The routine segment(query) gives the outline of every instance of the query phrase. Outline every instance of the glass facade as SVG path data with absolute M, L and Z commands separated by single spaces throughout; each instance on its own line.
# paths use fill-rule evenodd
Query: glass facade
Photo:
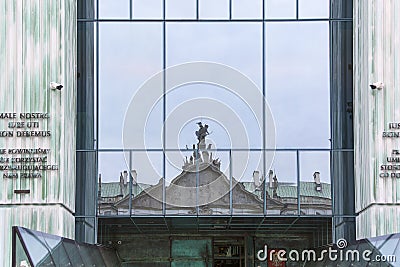
M 343 205 L 354 196 L 354 188 L 343 189 L 343 183 L 351 184 L 353 147 L 351 110 L 352 104 L 351 40 L 352 8 L 351 1 L 290 0 L 286 1 L 196 0 L 132 0 L 118 1 L 78 1 L 78 125 L 79 143 L 77 147 L 77 190 L 81 205 L 77 210 L 77 240 L 95 242 L 107 243 L 114 225 L 121 225 L 127 233 L 169 232 L 198 229 L 209 230 L 212 224 L 227 230 L 242 229 L 267 233 L 274 222 L 281 223 L 280 234 L 291 232 L 313 236 L 311 243 L 316 246 L 332 243 L 339 237 L 354 240 L 354 208 Z M 248 79 L 243 83 L 232 83 L 230 87 L 213 82 L 196 80 L 175 82 L 174 71 L 187 62 L 208 65 L 198 69 L 207 74 L 209 62 L 234 70 Z M 198 122 L 210 126 L 203 147 L 194 132 L 199 130 Z

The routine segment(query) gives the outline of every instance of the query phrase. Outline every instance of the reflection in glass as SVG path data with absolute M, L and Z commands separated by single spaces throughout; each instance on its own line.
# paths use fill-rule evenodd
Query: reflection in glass
M 163 13 L 163 0 L 133 0 L 133 19 L 161 19 L 163 16 L 162 11 Z
M 267 202 L 266 204 L 267 214 L 278 215 L 294 215 L 298 214 L 298 208 L 297 203 L 298 199 L 297 194 L 297 166 L 296 151 L 275 151 L 274 159 L 269 169 L 266 169 L 266 174 L 264 179 Z M 264 194 L 262 191 L 262 196 L 264 199 Z M 273 152 L 268 152 L 265 154 L 269 154 Z
M 163 189 L 164 178 L 163 169 L 163 155 L 162 151 L 157 151 L 153 152 L 147 151 L 149 152 L 134 152 L 132 156 L 132 170 L 131 174 L 132 180 L 132 202 L 131 206 L 132 210 L 131 215 L 156 214 L 161 214 L 163 209 L 162 201 L 164 196 Z
M 292 19 L 296 18 L 296 0 L 264 0 L 265 2 L 265 17 L 268 19 Z
M 161 69 L 162 64 L 161 27 L 161 23 L 139 23 L 119 24 L 100 24 L 99 63 L 99 108 L 100 112 L 99 117 L 99 146 L 103 148 L 122 148 L 122 132 L 125 115 L 129 106 L 133 104 L 137 106 L 144 102 L 143 100 L 132 102 L 133 97 L 137 94 L 141 85 L 154 74 L 158 73 Z M 147 122 L 155 133 L 157 129 L 161 129 L 162 121 L 162 116 L 159 110 L 148 110 L 140 114 L 133 114 L 137 117 L 133 123 L 137 124 L 141 120 L 145 121 L 150 112 L 154 115 Z M 161 142 L 157 139 L 150 134 L 145 137 L 152 140 L 150 147 L 161 147 Z M 162 95 L 162 84 L 157 88 L 153 88 L 153 94 Z M 142 128 L 135 131 L 142 133 Z
M 202 215 L 214 215 L 229 214 L 230 208 L 230 200 L 229 196 L 230 188 L 229 167 L 229 163 L 225 159 L 224 165 L 221 164 L 222 158 L 227 158 L 228 152 L 216 151 L 210 147 L 207 142 L 203 145 L 196 145 L 194 150 L 190 149 L 181 153 L 179 152 L 167 152 L 167 175 L 168 183 L 166 189 L 166 202 L 168 214 Z M 179 158 L 181 165 L 175 164 L 175 161 Z
M 278 148 L 292 147 L 297 148 L 330 148 L 330 101 L 329 78 L 329 26 L 327 22 L 310 22 L 308 23 L 273 23 L 267 24 L 267 63 L 268 67 L 266 71 L 267 83 L 267 98 L 275 120 L 276 134 L 276 144 Z
M 200 19 L 228 19 L 229 17 L 229 0 L 200 0 L 199 11 L 199 13 Z
M 235 19 L 258 19 L 262 18 L 262 0 L 231 0 L 232 2 L 232 18 Z
M 129 0 L 98 0 L 99 2 L 99 18 L 102 19 L 128 19 L 129 17 Z
M 165 0 L 166 2 L 166 18 L 169 19 L 192 19 L 196 18 L 196 0 Z
M 171 66 L 188 62 L 207 61 L 219 63 L 229 66 L 236 69 L 251 79 L 261 89 L 262 65 L 262 41 L 260 37 L 262 36 L 262 25 L 259 23 L 214 23 L 203 22 L 205 23 L 168 23 L 167 28 L 167 66 Z M 247 97 L 243 95 L 240 97 Z
M 299 0 L 299 17 L 302 18 L 329 18 L 329 8 L 330 0 Z M 349 1 L 347 2 L 351 2 L 353 1 Z
M 232 173 L 232 213 L 238 215 L 243 214 L 263 214 L 264 206 L 264 201 L 263 184 L 264 180 L 263 169 L 263 151 L 232 151 L 231 155 Z M 270 198 L 268 196 L 267 201 L 271 210 L 274 209 Z
M 301 151 L 299 157 L 300 155 L 300 204 L 301 214 L 314 215 L 328 215 L 332 214 L 332 199 L 331 190 L 330 167 L 330 151 L 313 151 L 309 152 Z
M 191 147 L 197 141 L 194 133 L 198 128 L 197 123 L 202 121 L 203 125 L 208 125 L 210 134 L 207 137 L 207 141 L 211 144 L 213 148 L 221 149 L 238 148 L 260 148 L 262 145 L 261 112 L 262 96 L 255 86 L 252 94 L 248 89 L 247 99 L 242 97 L 235 92 L 239 88 L 226 88 L 209 84 L 192 84 L 177 88 L 167 94 L 167 103 L 166 140 L 167 148 L 180 148 Z

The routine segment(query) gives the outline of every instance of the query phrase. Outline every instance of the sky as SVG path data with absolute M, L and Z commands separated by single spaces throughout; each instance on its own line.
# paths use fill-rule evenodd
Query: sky
M 195 132 L 199 120 L 209 124 L 211 133 L 207 139 L 217 148 L 262 148 L 262 135 L 260 131 L 260 118 L 255 118 L 254 113 L 258 115 L 263 106 L 243 99 L 254 97 L 262 91 L 262 23 L 256 22 L 167 22 L 166 27 L 166 66 L 170 67 L 189 62 L 205 61 L 223 64 L 235 69 L 249 78 L 259 90 L 236 95 L 225 88 L 210 84 L 188 84 L 171 90 L 166 97 L 166 110 L 167 148 L 184 148 L 197 142 Z M 265 37 L 265 81 L 266 101 L 274 118 L 275 148 L 330 148 L 329 57 L 329 26 L 327 21 L 312 22 L 266 22 Z M 127 111 L 130 106 L 142 104 L 135 97 L 147 81 L 162 70 L 163 56 L 162 22 L 99 22 L 99 148 L 124 148 L 122 136 Z M 162 148 L 163 117 L 162 100 L 154 103 L 153 108 L 134 115 L 137 120 L 146 120 L 145 128 L 136 130 L 145 132 L 146 143 L 145 148 Z M 162 152 L 145 153 L 139 152 L 132 156 L 131 166 L 138 171 L 139 182 L 157 183 L 162 174 Z M 329 152 L 300 152 L 300 176 L 302 181 L 312 181 L 313 171 L 319 171 L 323 182 L 329 181 Z M 243 155 L 237 151 L 233 156 L 233 177 L 249 182 L 254 170 L 262 170 L 259 151 Z M 99 153 L 99 168 L 103 181 L 118 181 L 120 172 L 127 169 L 123 153 Z M 279 181 L 296 182 L 296 152 L 276 152 L 271 168 L 276 172 Z M 296 0 L 266 0 L 266 19 L 291 19 L 296 17 Z M 99 18 L 125 19 L 129 17 L 129 0 L 99 0 Z M 200 0 L 200 19 L 228 19 L 229 2 L 225 0 Z M 232 0 L 232 15 L 234 19 L 262 18 L 261 2 L 257 0 Z M 171 19 L 183 18 L 188 19 L 195 18 L 195 0 L 166 0 L 166 18 Z M 133 18 L 161 19 L 162 14 L 162 0 L 133 0 Z M 328 18 L 329 10 L 327 0 L 299 0 L 299 18 Z M 191 153 L 170 152 L 167 158 L 166 176 L 168 182 L 180 172 L 184 157 Z M 223 171 L 227 173 L 229 169 L 227 152 L 220 152 L 216 155 L 221 158 Z M 161 85 L 155 91 L 162 95 Z M 242 165 L 244 157 L 249 164 Z

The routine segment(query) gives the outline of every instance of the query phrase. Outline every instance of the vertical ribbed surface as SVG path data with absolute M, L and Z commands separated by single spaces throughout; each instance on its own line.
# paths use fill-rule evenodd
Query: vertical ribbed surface
M 400 149 L 400 138 L 382 138 L 383 131 L 389 131 L 387 123 L 400 121 L 400 1 L 394 0 L 354 0 L 354 74 L 355 92 L 354 96 L 355 106 L 354 116 L 355 146 L 355 184 L 356 212 L 360 212 L 357 221 L 357 238 L 363 238 L 400 232 L 400 178 L 379 178 L 381 164 L 387 164 L 386 157 L 392 156 L 392 149 Z M 379 81 L 385 82 L 384 90 L 371 90 L 368 84 Z
M 50 119 L 36 119 L 31 121 L 39 121 L 40 125 L 38 129 L 21 129 L 51 131 L 51 137 L 35 137 L 31 138 L 11 137 L 0 137 L 0 148 L 39 148 L 50 149 L 47 164 L 54 164 L 60 166 L 58 171 L 41 171 L 42 178 L 3 178 L 3 172 L 0 171 L 0 214 L 2 229 L 0 233 L 0 254 L 6 262 L 0 262 L 0 266 L 10 266 L 11 246 L 11 225 L 19 225 L 42 231 L 74 238 L 74 222 L 72 213 L 75 208 L 75 105 L 76 86 L 75 84 L 76 60 L 76 0 L 2 0 L 0 6 L 0 112 L 14 112 L 18 114 L 22 112 L 29 112 L 50 113 Z M 51 81 L 63 83 L 64 87 L 62 91 L 48 89 Z M 0 119 L 0 131 L 8 130 L 7 123 L 12 120 Z M 15 194 L 14 189 L 31 189 L 31 194 Z M 39 204 L 56 204 L 51 206 L 29 206 L 30 203 Z

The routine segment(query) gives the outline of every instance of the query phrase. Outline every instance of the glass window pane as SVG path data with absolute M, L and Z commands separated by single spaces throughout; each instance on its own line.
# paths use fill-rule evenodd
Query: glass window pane
M 233 176 L 232 185 L 232 196 L 233 214 L 239 215 L 242 214 L 263 214 L 264 203 L 262 186 L 263 178 L 263 151 L 232 151 L 232 178 Z
M 118 24 L 100 24 L 100 57 L 99 66 L 100 70 L 99 77 L 100 81 L 99 106 L 99 146 L 103 148 L 123 148 L 122 135 L 126 115 L 129 120 L 127 123 L 132 123 L 133 129 L 129 134 L 136 143 L 132 145 L 136 148 L 144 148 L 144 134 L 146 134 L 147 147 L 160 147 L 162 143 L 158 135 L 161 131 L 162 123 L 162 116 L 159 109 L 152 109 L 152 103 L 144 108 L 147 99 L 153 94 L 157 98 L 162 95 L 162 83 L 148 91 L 139 90 L 140 86 L 150 77 L 162 69 L 161 23 L 140 23 Z M 134 108 L 134 114 L 126 113 L 129 106 Z M 137 99 L 138 92 L 145 96 Z M 151 128 L 152 132 L 142 130 Z
M 195 61 L 209 61 L 224 64 L 234 68 L 246 75 L 260 88 L 262 73 L 261 69 L 262 65 L 262 25 L 259 23 L 234 23 L 169 23 L 167 26 L 167 66 L 172 66 L 178 64 Z
M 229 0 L 198 0 L 200 1 L 199 5 L 200 19 L 228 19 L 229 17 Z
M 309 151 L 311 152 L 300 151 L 300 177 L 301 213 L 309 215 L 328 215 L 332 214 L 331 180 L 330 177 L 330 151 Z
M 299 0 L 299 17 L 302 18 L 329 18 L 329 5 L 330 1 L 328 0 Z
M 166 0 L 166 18 L 169 19 L 192 19 L 196 18 L 196 1 L 194 0 Z
M 327 22 L 311 22 L 309 23 L 277 23 L 267 24 L 267 68 L 266 72 L 267 82 L 267 98 L 275 120 L 276 132 L 276 146 L 282 148 L 299 148 L 303 147 L 324 148 L 330 148 L 330 105 L 329 98 L 330 94 L 329 85 L 329 28 Z
M 262 18 L 262 0 L 232 0 L 232 18 L 237 19 L 258 19 Z
M 67 266 L 71 264 L 71 263 L 63 245 L 62 244 L 62 238 L 58 236 L 37 232 L 37 236 L 42 236 L 45 242 L 51 253 L 51 257 L 48 257 L 55 261 L 55 265 L 58 266 Z M 43 264 L 39 266 L 47 266 L 49 265 Z
M 99 18 L 102 19 L 129 19 L 129 14 L 130 14 L 129 10 L 130 6 L 129 5 L 129 0 L 99 0 Z
M 45 241 L 41 235 L 35 235 L 35 233 L 31 230 L 26 229 L 22 228 L 19 228 L 20 233 L 23 241 L 28 252 L 31 258 L 34 265 L 38 264 L 50 256 L 50 252 L 46 246 L 46 242 Z M 59 244 L 61 244 L 60 241 Z
M 273 153 L 271 152 L 266 153 L 268 158 L 273 157 L 273 161 L 269 168 L 266 169 L 267 174 L 263 177 L 266 185 L 267 199 L 267 214 L 278 215 L 294 215 L 298 214 L 297 197 L 297 166 L 296 151 L 277 151 L 272 155 L 268 155 Z
M 292 19 L 296 18 L 296 0 L 264 0 L 265 2 L 265 13 L 266 11 L 265 17 L 268 19 Z
M 132 164 L 134 172 L 132 172 L 132 214 L 136 215 L 151 214 L 161 214 L 162 210 L 163 190 L 163 152 L 159 151 L 149 152 L 134 152 L 132 158 Z
M 133 18 L 136 19 L 161 19 L 163 16 L 163 0 L 133 0 Z
M 168 66 L 188 62 L 214 62 L 236 68 L 237 72 L 227 75 L 226 71 L 221 71 L 221 75 L 213 75 L 219 79 L 184 85 L 167 91 L 167 100 L 166 143 L 168 148 L 182 148 L 189 147 L 198 142 L 195 133 L 198 129 L 198 122 L 209 125 L 211 134 L 208 136 L 208 140 L 213 142 L 213 148 L 238 148 L 261 147 L 262 143 L 262 99 L 261 89 L 257 88 L 261 83 L 261 59 L 260 24 L 252 23 L 247 24 L 241 23 L 204 23 L 200 24 L 188 23 L 172 23 L 168 25 L 167 52 Z M 228 83 L 235 79 L 238 75 L 245 75 L 252 80 L 246 79 L 249 83 L 240 82 L 233 84 Z M 202 73 L 206 73 L 208 68 L 202 68 Z M 171 83 L 167 74 L 167 84 Z
M 102 182 L 98 186 L 99 190 L 98 209 L 98 214 L 107 216 L 114 215 L 125 215 L 129 213 L 128 205 L 123 205 L 129 202 L 129 156 L 125 159 L 124 153 L 120 152 L 99 152 L 99 183 Z M 119 203 L 119 205 L 115 204 Z

